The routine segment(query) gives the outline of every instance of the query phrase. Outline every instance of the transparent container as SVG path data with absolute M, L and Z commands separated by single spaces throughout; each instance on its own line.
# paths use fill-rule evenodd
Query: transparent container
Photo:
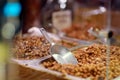
M 47 0 L 45 5 L 42 10 L 42 13 L 41 18 L 42 16 L 41 22 L 43 23 L 41 23 L 43 27 L 49 31 L 53 32 L 52 31 L 52 28 L 53 26 L 59 28 L 57 29 L 62 29 L 68 27 L 72 25 L 73 12 L 73 8 L 74 2 L 73 0 Z M 52 26 L 49 25 L 53 24 L 52 25 Z
M 92 28 L 95 30 L 97 29 L 98 30 L 104 29 L 106 26 L 107 18 L 106 14 L 107 10 L 106 6 L 102 5 L 97 1 L 96 2 L 94 1 L 88 2 L 90 1 L 85 0 L 87 1 L 82 1 L 84 2 L 77 0 L 79 1 L 75 3 L 74 10 L 74 14 L 73 25 L 68 28 L 63 30 L 64 33 L 65 31 L 66 36 L 82 40 L 90 40 L 88 41 L 93 40 L 94 40 L 97 38 L 95 37 L 91 34 L 90 35 L 88 31 L 91 27 Z

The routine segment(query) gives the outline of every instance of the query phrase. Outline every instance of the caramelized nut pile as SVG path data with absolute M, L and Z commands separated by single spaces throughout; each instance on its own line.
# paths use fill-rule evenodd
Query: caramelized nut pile
M 34 59 L 43 57 L 49 55 L 49 51 L 50 45 L 47 40 L 46 41 L 43 37 L 31 36 L 22 37 L 16 36 L 13 41 L 14 45 L 13 43 L 13 50 L 12 48 L 13 54 L 13 56 L 18 59 Z M 55 41 L 55 42 L 65 46 L 69 48 L 73 46 L 75 46 L 78 44 L 76 43 L 72 43 L 68 41 L 60 40 L 62 41 Z
M 83 26 L 74 25 L 69 28 L 64 29 L 63 32 L 67 33 L 66 34 L 66 36 L 79 39 L 84 40 L 93 40 L 97 38 L 92 35 L 88 33 L 88 28 L 89 30 L 91 26 L 94 28 L 101 29 L 101 27 L 89 24 L 87 24 Z
M 107 62 L 107 54 L 109 53 L 106 53 L 107 49 L 105 45 L 95 44 L 92 45 L 84 48 L 78 49 L 74 51 L 73 52 L 79 63 L 77 65 L 67 64 L 62 65 L 57 63 L 53 58 L 48 59 L 44 61 L 41 63 L 44 67 L 49 69 L 52 70 L 58 71 L 64 73 L 62 74 L 67 74 L 75 76 L 84 78 L 88 78 L 89 77 L 93 79 L 91 80 L 106 80 L 106 74 L 107 66 L 106 68 Z M 112 79 L 117 77 L 120 76 L 120 47 L 112 46 L 110 48 L 109 65 L 108 70 L 109 68 L 109 80 L 113 80 Z
M 33 37 L 30 36 L 26 36 L 28 37 L 17 37 L 15 38 L 13 44 L 14 42 L 13 49 L 13 54 L 14 52 L 13 56 L 16 58 L 21 59 L 34 59 L 42 57 L 48 55 L 48 52 L 50 45 L 43 37 L 31 36 Z

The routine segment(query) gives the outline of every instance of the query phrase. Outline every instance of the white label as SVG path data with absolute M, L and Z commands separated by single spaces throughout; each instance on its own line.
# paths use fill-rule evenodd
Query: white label
M 60 30 L 64 29 L 65 28 L 70 27 L 72 22 L 71 11 L 67 10 L 66 11 L 62 11 L 54 12 L 52 15 L 52 20 L 53 26 Z

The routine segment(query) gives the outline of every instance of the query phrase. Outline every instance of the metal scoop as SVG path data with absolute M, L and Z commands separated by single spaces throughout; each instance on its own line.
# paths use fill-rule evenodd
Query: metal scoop
M 77 60 L 70 50 L 65 47 L 61 45 L 59 45 L 53 42 L 49 36 L 48 35 L 44 28 L 40 28 L 40 30 L 44 37 L 48 40 L 51 45 L 50 49 L 50 53 L 57 62 L 61 64 L 76 64 L 79 62 Z

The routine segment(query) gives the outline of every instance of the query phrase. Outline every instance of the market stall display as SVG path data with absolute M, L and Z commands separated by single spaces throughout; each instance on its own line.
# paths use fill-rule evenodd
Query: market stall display
M 11 54 L 12 56 L 9 61 L 11 65 L 15 65 L 15 67 L 10 67 L 13 69 L 8 69 L 15 73 L 15 75 L 14 75 L 16 79 L 14 80 L 120 80 L 120 50 L 119 21 L 118 19 L 119 15 L 119 11 L 117 12 L 113 10 L 111 12 L 111 6 L 109 2 L 105 1 L 105 4 L 99 5 L 98 4 L 94 5 L 85 3 L 84 4 L 80 3 L 75 2 L 77 1 L 71 0 L 43 0 L 46 2 L 44 6 L 45 7 L 41 7 L 42 1 L 35 0 L 35 1 L 32 5 L 32 0 L 27 0 L 24 5 L 25 9 L 23 17 L 23 27 L 20 36 L 19 34 L 14 36 L 12 41 L 13 43 L 12 50 L 11 48 L 12 53 Z M 51 48 L 52 42 L 59 45 L 63 46 L 69 50 L 74 57 L 78 63 L 76 64 L 71 64 L 67 63 L 63 64 L 58 62 L 53 56 L 50 52 L 52 52 Z M 53 50 L 53 54 L 56 54 L 58 50 L 59 52 L 60 50 L 62 55 L 63 55 L 67 53 L 66 51 L 66 53 L 58 48 L 54 52 Z M 46 38 L 44 31 L 49 35 Z M 70 55 L 65 55 L 64 59 L 69 56 Z M 11 73 L 8 75 L 10 76 L 13 74 Z M 72 61 L 71 58 L 68 60 Z M 117 14 L 116 16 L 114 15 Z M 15 79 L 10 79 L 13 80 Z
M 18 56 L 14 56 L 16 57 L 11 60 L 16 63 L 15 64 L 19 66 L 18 71 L 19 69 L 19 74 L 18 74 L 21 79 L 26 78 L 24 77 L 25 75 L 29 76 L 31 75 L 32 77 L 31 71 L 32 71 L 37 75 L 33 76 L 36 80 L 38 78 L 45 79 L 45 78 L 40 76 L 38 77 L 34 77 L 40 74 L 44 76 L 44 74 L 47 75 L 47 79 L 53 79 L 68 80 L 66 79 L 75 80 L 85 80 L 89 79 L 96 80 L 101 79 L 105 80 L 106 78 L 106 63 L 107 55 L 106 51 L 107 49 L 107 45 L 103 44 L 94 44 L 84 47 L 77 49 L 73 51 L 74 56 L 77 58 L 78 62 L 78 64 L 77 65 L 67 64 L 62 64 L 64 65 L 58 64 L 52 57 L 46 58 L 44 61 L 41 57 L 49 55 L 48 51 L 49 47 L 49 45 L 44 43 L 47 43 L 43 37 L 37 37 L 35 36 L 29 37 L 27 35 L 26 40 L 25 38 L 16 38 L 19 40 L 16 40 L 20 43 L 20 40 L 22 44 L 24 43 L 24 39 L 27 41 L 27 43 L 25 43 L 26 46 L 33 41 L 33 42 L 38 42 L 36 46 L 37 47 L 41 49 L 36 50 L 37 52 L 31 53 L 30 54 L 29 56 L 23 56 L 21 60 L 21 55 L 18 55 L 19 53 L 14 53 Z M 120 47 L 118 46 L 110 46 L 110 63 L 109 67 L 110 69 L 110 73 L 109 77 L 110 79 L 114 79 L 118 77 L 119 77 L 120 73 L 118 72 L 120 72 L 119 68 L 120 64 L 119 62 L 120 58 L 119 59 L 120 53 Z M 75 44 L 73 44 L 68 41 L 61 41 L 62 45 L 67 45 L 69 48 L 74 46 L 75 48 Z M 40 47 L 43 47 L 38 44 L 42 43 L 47 46 L 46 51 L 40 52 L 37 50 L 39 50 L 43 49 Z M 29 51 L 30 47 L 25 47 L 26 51 L 30 52 Z M 34 46 L 36 44 L 34 43 L 34 45 L 30 45 L 30 46 Z M 36 54 L 39 52 L 39 54 L 37 55 L 33 55 Z M 21 74 L 22 71 L 25 71 L 25 72 Z M 20 46 L 20 44 L 17 45 L 17 46 L 17 49 L 19 45 Z M 22 53 L 20 54 L 23 54 L 24 55 L 25 53 L 26 52 Z M 27 80 L 30 77 L 26 77 Z M 31 50 L 31 52 L 34 51 L 34 50 Z M 24 49 L 20 49 L 21 51 Z M 26 71 L 24 70 L 28 70 L 29 71 Z M 58 43 L 60 42 L 58 41 L 57 41 Z M 33 56 L 32 58 L 30 57 Z

